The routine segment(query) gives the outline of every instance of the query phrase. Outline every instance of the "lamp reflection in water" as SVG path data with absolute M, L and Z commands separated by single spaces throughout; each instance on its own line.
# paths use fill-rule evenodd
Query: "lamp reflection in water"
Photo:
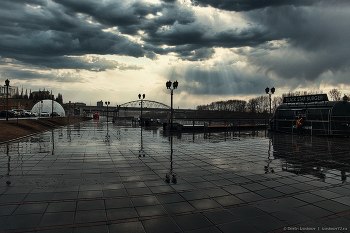
M 345 183 L 347 179 L 347 176 L 345 171 L 341 171 L 341 179 L 342 183 Z
M 143 146 L 143 131 L 142 127 L 140 127 L 141 129 L 141 139 L 140 144 L 139 157 L 145 157 L 145 154 Z
M 109 130 L 108 121 L 107 123 L 107 127 L 105 139 L 104 141 L 108 144 L 110 143 L 110 139 Z
M 173 170 L 173 138 L 171 134 L 170 137 L 171 152 L 170 157 L 170 171 L 166 174 L 165 181 L 166 183 L 170 184 L 171 181 L 173 184 L 177 184 L 177 181 L 176 174 Z
M 349 160 L 350 162 L 348 141 L 345 139 L 330 137 L 317 137 L 305 135 L 296 135 L 277 133 L 273 133 L 274 137 L 271 137 L 273 145 L 273 158 L 281 164 L 283 172 L 288 172 L 300 176 L 311 176 L 319 181 L 329 183 L 328 181 L 343 183 L 348 179 L 350 171 Z
M 52 134 L 52 155 L 54 155 L 55 146 L 55 142 L 53 141 L 55 141 L 54 136 L 54 130 L 51 130 Z
M 265 174 L 268 173 L 274 173 L 274 169 L 271 167 L 270 166 L 271 162 L 272 164 L 271 153 L 271 149 L 272 139 L 269 139 L 269 144 L 268 155 L 267 164 L 264 168 L 265 172 Z
M 8 159 L 7 170 L 7 175 L 6 173 L 7 179 L 6 184 L 8 187 L 11 183 L 10 179 L 10 175 L 11 167 L 10 169 L 11 156 L 9 154 L 9 145 L 7 142 L 7 155 Z
M 69 124 L 67 127 L 67 141 L 70 142 L 71 142 L 71 127 Z

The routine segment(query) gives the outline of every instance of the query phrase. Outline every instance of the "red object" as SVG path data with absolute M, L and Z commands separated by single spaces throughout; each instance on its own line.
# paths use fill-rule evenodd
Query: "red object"
M 100 114 L 97 113 L 93 114 L 93 119 L 99 119 L 99 115 Z

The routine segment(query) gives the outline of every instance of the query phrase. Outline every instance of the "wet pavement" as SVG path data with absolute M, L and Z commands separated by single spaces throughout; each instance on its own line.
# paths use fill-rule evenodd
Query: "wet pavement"
M 8 143 L 0 144 L 0 231 L 7 232 L 143 232 L 151 233 L 164 232 L 302 232 L 350 232 L 350 193 L 349 189 L 350 155 L 349 138 L 325 138 L 274 133 L 270 134 L 266 131 L 204 134 L 200 133 L 166 134 L 161 128 L 142 129 L 108 123 L 101 121 L 84 122 L 49 131 Z

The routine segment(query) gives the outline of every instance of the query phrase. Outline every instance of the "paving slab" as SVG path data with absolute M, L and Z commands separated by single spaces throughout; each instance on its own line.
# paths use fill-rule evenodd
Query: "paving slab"
M 145 233 L 162 232 L 284 232 L 308 232 L 307 228 L 326 227 L 340 227 L 350 229 L 350 166 L 350 146 L 348 138 L 317 137 L 262 131 L 203 133 L 165 132 L 161 127 L 143 128 L 104 121 L 103 117 L 98 121 L 84 122 L 41 133 L 15 141 L 0 144 L 0 231 L 5 232 L 141 232 Z

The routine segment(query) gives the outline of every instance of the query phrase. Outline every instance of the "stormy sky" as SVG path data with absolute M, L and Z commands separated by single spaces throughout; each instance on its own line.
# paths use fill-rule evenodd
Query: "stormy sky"
M 322 91 L 326 93 L 333 88 L 337 88 L 344 93 L 350 93 L 350 2 L 341 0 L 146 0 L 15 0 L 1 0 L 0 5 L 0 75 L 2 82 L 9 78 L 11 85 L 34 91 L 41 89 L 52 90 L 55 95 L 62 93 L 65 102 L 84 102 L 95 106 L 98 100 L 109 101 L 114 105 L 136 100 L 139 93 L 146 94 L 146 99 L 170 104 L 170 93 L 165 86 L 166 80 L 179 81 L 179 87 L 174 92 L 174 105 L 183 108 L 192 108 L 200 104 L 208 104 L 213 101 L 233 99 L 247 99 L 264 94 L 264 88 L 274 86 L 277 94 L 293 91 Z

